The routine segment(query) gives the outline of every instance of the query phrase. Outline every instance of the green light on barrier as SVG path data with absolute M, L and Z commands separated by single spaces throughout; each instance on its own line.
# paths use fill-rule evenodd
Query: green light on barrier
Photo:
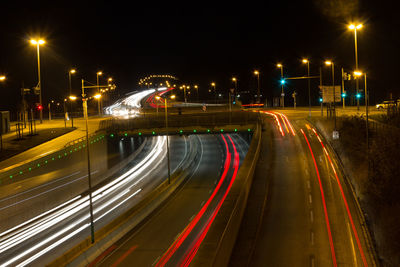
M 223 132 L 225 130 L 222 129 L 219 131 Z
M 64 156 L 67 156 L 67 153 L 64 153 Z
M 252 131 L 250 130 L 252 129 L 248 128 L 248 132 Z
M 12 175 L 9 176 L 11 180 L 13 177 Z
M 58 155 L 58 158 L 61 158 L 61 155 Z
M 155 135 L 155 132 L 153 130 L 152 134 Z
M 70 154 L 71 153 L 74 151 L 70 150 Z
M 46 164 L 49 162 L 46 160 L 45 163 Z
M 237 132 L 237 129 L 235 127 L 234 131 Z
M 125 136 L 128 136 L 127 132 L 126 134 L 125 132 Z
M 110 134 L 110 138 L 111 136 L 113 139 L 114 135 L 115 134 Z
M 24 172 L 20 171 L 19 174 L 22 175 L 23 173 Z
M 33 169 L 31 168 L 27 169 L 30 171 Z
M 180 130 L 180 133 L 183 133 L 183 130 Z
M 197 131 L 198 130 L 194 129 L 193 132 L 196 133 Z
M 52 157 L 52 161 L 56 160 L 54 159 L 56 158 Z
M 40 164 L 37 164 L 37 167 L 40 167 Z
M 139 136 L 143 135 L 141 134 L 143 133 L 139 132 Z
M 210 131 L 210 129 L 207 129 L 208 134 Z

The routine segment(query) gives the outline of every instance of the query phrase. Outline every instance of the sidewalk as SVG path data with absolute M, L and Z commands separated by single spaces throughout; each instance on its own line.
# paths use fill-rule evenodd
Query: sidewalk
M 12 123 L 11 132 L 3 135 L 3 150 L 0 154 L 0 173 L 1 173 L 54 152 L 64 147 L 69 142 L 82 137 L 86 136 L 86 126 L 84 118 L 74 118 L 74 130 L 71 126 L 71 122 L 67 121 L 67 128 L 65 128 L 64 119 L 55 119 L 50 121 L 44 120 L 42 124 L 38 121 L 36 125 L 36 130 L 39 135 L 31 136 L 26 136 L 29 133 L 28 128 L 24 129 L 24 140 L 14 140 L 18 137 L 15 132 L 15 123 Z M 89 134 L 93 133 L 98 129 L 100 121 L 105 118 L 101 117 L 89 117 L 88 126 L 89 130 Z

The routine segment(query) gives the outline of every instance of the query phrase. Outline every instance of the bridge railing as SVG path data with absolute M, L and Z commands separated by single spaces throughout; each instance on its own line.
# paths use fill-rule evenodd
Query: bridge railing
M 234 111 L 230 112 L 220 112 L 210 113 L 206 112 L 202 113 L 184 114 L 168 114 L 168 127 L 185 127 L 189 126 L 200 127 L 213 127 L 223 125 L 241 125 L 256 124 L 259 119 L 258 113 L 239 111 Z M 104 130 L 108 132 L 143 129 L 160 128 L 164 128 L 166 124 L 164 112 L 160 112 L 157 114 L 148 114 L 142 117 L 136 117 L 127 119 L 119 118 L 111 118 L 100 123 L 99 130 Z

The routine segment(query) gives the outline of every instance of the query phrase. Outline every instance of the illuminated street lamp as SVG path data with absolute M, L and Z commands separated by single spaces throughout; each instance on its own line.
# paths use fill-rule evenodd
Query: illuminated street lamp
M 334 131 L 336 131 L 336 117 L 335 100 L 335 90 L 334 73 L 334 65 L 333 61 L 329 60 L 327 60 L 326 62 L 325 60 L 325 65 L 330 66 L 331 66 L 332 79 L 333 93 L 333 101 L 334 117 Z
M 355 52 L 355 69 L 358 70 L 358 54 L 357 37 L 357 31 L 361 29 L 364 26 L 361 24 L 352 24 L 348 25 L 348 27 L 350 30 L 354 31 Z M 359 90 L 359 82 L 357 78 L 356 80 L 356 91 L 358 94 Z M 357 110 L 359 110 L 359 98 L 357 98 Z
M 33 39 L 31 39 L 30 42 L 31 44 L 36 46 L 37 50 L 37 54 L 38 72 L 38 82 L 37 87 L 39 90 L 39 103 L 41 107 L 42 105 L 42 88 L 41 83 L 40 64 L 40 45 L 46 44 L 44 43 L 46 42 L 42 39 L 37 39 L 39 40 Z M 43 112 L 41 108 L 40 110 L 40 123 L 44 122 L 43 121 Z
M 259 74 L 260 74 L 258 70 L 256 70 L 252 73 L 257 76 L 257 101 L 256 99 L 257 103 L 260 103 L 260 79 Z
M 276 65 L 278 69 L 279 67 L 281 71 L 281 104 L 284 109 L 284 95 L 285 97 L 284 90 L 284 86 L 283 71 L 283 65 L 280 63 L 279 63 Z
M 216 84 L 217 83 L 213 82 L 212 81 L 211 86 L 214 90 L 214 93 L 215 103 L 217 102 L 216 98 L 217 100 L 216 93 Z
M 2 133 L 0 130 L 0 151 L 1 151 L 3 147 L 2 137 Z M 4 75 L 0 75 L 0 82 L 4 82 L 6 80 L 6 76 Z
M 100 72 L 99 70 L 96 74 L 97 82 L 98 94 L 100 94 L 99 80 L 99 76 L 103 75 L 102 74 L 101 70 Z M 100 97 L 98 97 L 98 115 L 101 116 L 101 108 Z
M 170 164 L 169 147 L 169 139 L 168 122 L 168 102 L 167 98 L 164 98 L 165 102 L 165 123 L 166 127 L 167 145 L 167 156 L 168 174 L 168 184 L 170 184 Z M 170 99 L 175 99 L 176 96 L 171 94 Z M 158 100 L 162 97 L 158 95 L 156 97 L 157 101 Z
M 194 87 L 196 90 L 197 102 L 199 102 L 199 96 L 198 85 L 194 85 Z
M 365 100 L 366 116 L 366 135 L 367 149 L 367 153 L 369 148 L 369 143 L 368 128 L 369 130 L 368 121 L 368 115 L 369 107 L 368 109 L 369 100 L 367 88 L 367 74 L 357 70 L 358 71 L 354 71 L 354 75 L 357 77 L 362 77 L 360 76 L 364 75 L 364 87 L 365 93 L 364 91 L 365 97 L 364 95 Z
M 72 74 L 75 74 L 76 72 L 76 70 L 75 69 L 71 69 L 71 71 L 70 69 L 68 73 L 69 79 L 69 90 L 70 100 L 72 100 L 71 98 L 72 94 L 72 85 L 71 78 Z M 70 105 L 70 111 L 71 123 L 71 127 L 74 127 L 73 124 L 72 106 L 72 101 L 71 101 L 69 107 Z M 76 98 L 75 96 L 75 98 L 74 101 Z
M 0 82 L 2 82 L 6 80 L 6 76 L 2 75 L 0 75 Z
M 310 72 L 309 63 L 310 63 L 308 59 L 302 59 L 302 63 L 305 64 L 307 64 L 307 72 L 308 90 L 309 106 L 309 117 L 311 117 L 311 104 L 310 87 Z

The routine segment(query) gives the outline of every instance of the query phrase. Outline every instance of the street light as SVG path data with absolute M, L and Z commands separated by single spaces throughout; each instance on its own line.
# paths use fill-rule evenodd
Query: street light
M 252 73 L 257 76 L 257 101 L 255 102 L 260 103 L 260 83 L 259 74 L 260 74 L 258 70 L 256 70 Z
M 364 75 L 364 87 L 365 93 L 364 91 L 365 97 L 364 95 L 365 100 L 366 116 L 366 134 L 367 152 L 368 152 L 369 147 L 369 143 L 368 128 L 369 130 L 368 121 L 368 111 L 369 111 L 368 107 L 369 99 L 367 89 L 367 74 L 357 70 L 358 71 L 354 71 L 354 75 L 358 77 L 362 77 L 360 76 Z
M 100 72 L 99 70 L 96 74 L 97 82 L 98 94 L 100 94 L 99 80 L 99 76 L 103 75 L 102 74 L 101 70 Z M 96 98 L 99 100 L 98 103 L 98 115 L 101 116 L 101 112 L 100 101 L 100 97 Z
M 1 82 L 5 81 L 6 77 L 7 76 L 1 75 L 0 78 L 0 82 Z
M 351 24 L 347 26 L 350 30 L 354 31 L 354 35 L 355 49 L 355 69 L 358 70 L 358 56 L 357 39 L 357 30 L 359 30 L 364 26 L 361 24 Z M 356 80 L 356 90 L 357 94 L 359 90 L 359 82 L 357 78 Z M 357 110 L 359 110 L 359 100 L 357 97 Z
M 168 174 L 168 184 L 170 184 L 170 164 L 169 147 L 169 139 L 168 122 L 168 108 L 167 110 L 168 103 L 167 98 L 164 98 L 165 102 L 165 123 L 166 127 L 167 143 L 167 156 Z M 171 95 L 170 98 L 171 99 L 175 99 L 175 95 Z M 156 97 L 157 101 L 158 100 L 162 97 L 158 95 Z
M 40 45 L 46 44 L 44 43 L 46 42 L 42 39 L 37 39 L 39 40 L 33 39 L 31 39 L 30 42 L 31 44 L 36 46 L 37 48 L 37 54 L 38 72 L 38 83 L 37 88 L 39 88 L 39 103 L 41 107 L 42 105 L 42 91 L 40 69 Z M 40 110 L 40 123 L 44 122 L 43 121 L 43 112 L 41 108 Z
M 309 79 L 310 74 L 309 61 L 308 59 L 302 59 L 302 63 L 305 64 L 307 64 L 307 75 L 308 79 L 307 77 L 308 83 L 308 90 L 309 106 L 309 117 L 311 117 L 311 104 L 310 87 L 310 77 Z
M 0 131 L 0 151 L 1 151 L 3 147 L 2 136 L 2 131 Z M 1 75 L 0 78 L 0 82 L 4 82 L 6 80 L 6 76 L 5 75 Z
M 285 97 L 284 91 L 284 87 L 283 72 L 283 65 L 280 63 L 279 63 L 276 65 L 278 69 L 279 67 L 281 71 L 281 104 L 283 108 L 284 106 L 284 95 Z
M 214 92 L 215 104 L 217 102 L 216 99 L 216 86 L 215 82 L 212 82 L 211 85 L 212 88 L 213 86 Z
M 336 118 L 335 101 L 335 90 L 334 73 L 334 65 L 333 61 L 329 60 L 327 60 L 326 62 L 325 60 L 325 65 L 330 66 L 331 66 L 332 78 L 333 94 L 333 101 L 334 117 L 334 131 L 336 131 Z
M 71 71 L 70 69 L 68 73 L 69 79 L 69 90 L 70 100 L 73 100 L 71 99 L 72 93 L 72 88 L 71 75 L 76 73 L 76 70 L 75 69 L 71 69 Z M 70 102 L 70 113 L 71 121 L 71 125 L 72 129 L 74 127 L 73 124 L 72 106 L 72 102 Z M 76 97 L 75 98 L 76 100 Z
M 199 102 L 199 98 L 198 85 L 194 85 L 194 87 L 196 90 L 197 102 Z

